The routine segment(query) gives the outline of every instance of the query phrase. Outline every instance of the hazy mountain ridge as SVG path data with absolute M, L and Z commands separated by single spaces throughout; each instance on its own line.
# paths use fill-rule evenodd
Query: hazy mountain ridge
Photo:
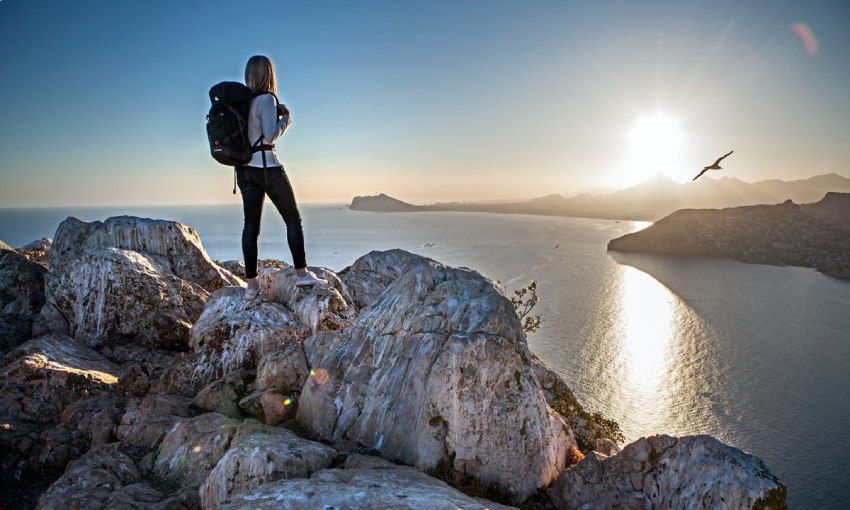
M 818 203 L 798 205 L 789 200 L 777 205 L 760 205 L 721 209 L 686 209 L 678 211 L 656 222 L 646 229 L 611 240 L 608 250 L 650 252 L 683 255 L 701 255 L 739 260 L 745 262 L 775 265 L 789 265 L 811 267 L 836 277 L 850 278 L 850 193 L 830 192 Z
M 769 180 L 749 183 L 736 178 L 704 179 L 682 185 L 659 173 L 646 181 L 626 189 L 606 194 L 583 193 L 569 198 L 556 193 L 529 200 L 510 203 L 476 203 L 456 202 L 415 205 L 381 194 L 369 197 L 354 197 L 351 209 L 383 212 L 450 211 L 512 213 L 586 217 L 610 219 L 657 220 L 680 209 L 691 208 L 722 208 L 762 204 L 777 204 L 789 199 L 798 203 L 806 203 L 818 201 L 831 191 L 850 192 L 850 179 L 834 173 L 794 181 Z

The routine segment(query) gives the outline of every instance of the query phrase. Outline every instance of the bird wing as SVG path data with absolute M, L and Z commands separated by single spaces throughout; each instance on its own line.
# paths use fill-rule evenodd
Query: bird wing
M 706 172 L 709 170 L 709 167 L 705 167 L 702 171 L 693 178 L 692 181 L 694 181 L 700 177 Z
M 733 153 L 735 151 L 730 151 L 730 152 L 719 158 L 718 158 L 712 166 L 716 166 L 717 165 L 724 159 Z

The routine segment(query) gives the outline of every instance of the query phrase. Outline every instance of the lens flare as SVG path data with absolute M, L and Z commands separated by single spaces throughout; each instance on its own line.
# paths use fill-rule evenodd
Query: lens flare
M 292 400 L 291 398 L 287 398 L 283 400 L 283 404 L 284 406 L 288 406 L 292 404 Z
M 791 23 L 790 29 L 795 33 L 802 43 L 808 55 L 812 56 L 818 51 L 818 43 L 811 29 L 805 23 L 799 22 Z
M 323 368 L 318 369 L 310 371 L 310 374 L 316 384 L 323 385 L 327 383 L 329 379 L 329 374 L 327 370 Z

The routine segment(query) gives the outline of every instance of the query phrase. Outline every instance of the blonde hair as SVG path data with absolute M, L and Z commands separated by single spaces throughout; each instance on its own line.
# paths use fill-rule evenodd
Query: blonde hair
M 268 57 L 261 55 L 256 55 L 249 58 L 245 70 L 245 85 L 250 88 L 253 92 L 273 92 L 277 97 L 278 93 L 276 75 L 274 66 Z

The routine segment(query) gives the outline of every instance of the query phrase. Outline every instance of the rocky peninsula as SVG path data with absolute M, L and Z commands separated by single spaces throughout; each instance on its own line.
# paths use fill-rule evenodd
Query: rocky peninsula
M 683 255 L 700 255 L 733 259 L 749 263 L 811 267 L 830 275 L 850 279 L 850 193 L 829 192 L 820 202 L 798 205 L 789 200 L 781 204 L 752 206 L 721 209 L 689 209 L 678 211 L 662 219 L 645 229 L 613 240 L 608 245 L 608 250 L 650 252 Z
M 523 508 L 785 508 L 785 488 L 759 459 L 707 436 L 652 436 L 623 446 L 615 424 L 583 408 L 565 383 L 529 350 L 521 322 L 500 286 L 471 269 L 453 267 L 401 250 L 367 253 L 342 271 L 312 268 L 330 283 L 323 288 L 296 288 L 293 268 L 274 262 L 261 269 L 262 299 L 245 302 L 239 263 L 211 261 L 195 229 L 170 221 L 116 216 L 99 223 L 67 218 L 53 238 L 19 250 L 0 244 L 0 347 L 2 354 L 0 397 L 0 504 L 4 508 L 72 509 L 137 508 L 163 509 L 380 508 L 478 509 Z

